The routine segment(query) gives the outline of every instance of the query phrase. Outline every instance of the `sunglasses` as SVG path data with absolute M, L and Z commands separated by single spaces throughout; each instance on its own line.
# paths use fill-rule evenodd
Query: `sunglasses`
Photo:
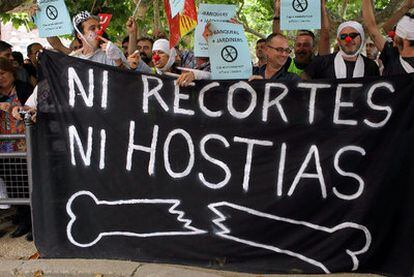
M 354 39 L 360 35 L 359 33 L 354 32 L 352 33 L 348 33 L 340 34 L 339 38 L 340 40 L 344 40 L 348 37 L 351 37 L 349 38 Z
M 280 53 L 286 52 L 284 53 L 290 54 L 292 50 L 289 48 L 275 47 L 268 45 L 266 46 Z

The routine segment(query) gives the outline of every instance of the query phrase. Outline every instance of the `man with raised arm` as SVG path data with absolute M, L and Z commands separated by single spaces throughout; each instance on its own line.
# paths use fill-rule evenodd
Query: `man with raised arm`
M 120 67 L 129 67 L 126 59 L 122 52 L 110 41 L 97 34 L 100 27 L 100 20 L 98 16 L 95 16 L 86 11 L 82 11 L 73 18 L 73 24 L 75 31 L 75 37 L 82 41 L 82 48 L 69 54 L 72 56 L 89 60 L 109 65 Z
M 380 32 L 377 26 L 374 13 L 373 4 L 371 0 L 363 0 L 363 4 L 362 6 L 364 22 L 370 35 L 376 46 L 381 53 L 380 58 L 384 66 L 383 75 L 386 76 L 411 73 L 414 73 L 414 16 L 409 14 L 403 16 L 398 22 L 395 33 L 394 43 L 386 40 Z M 408 10 L 414 7 L 414 0 L 408 0 L 404 2 L 402 9 Z M 396 12 L 400 14 L 402 12 L 398 11 Z
M 316 45 L 315 35 L 312 31 L 306 30 L 298 30 L 296 35 L 295 42 L 293 50 L 295 55 L 293 59 L 289 59 L 287 64 L 286 64 L 288 72 L 294 73 L 300 76 L 305 69 L 312 61 L 316 52 L 320 55 L 326 55 L 330 54 L 329 39 L 329 28 L 330 24 L 325 5 L 325 0 L 321 0 L 321 15 L 322 13 L 320 36 L 318 45 Z M 273 33 L 281 33 L 280 26 L 280 0 L 275 0 L 273 23 Z
M 361 24 L 355 21 L 347 21 L 340 25 L 337 30 L 337 42 L 339 46 L 339 52 L 323 56 L 317 56 L 302 74 L 302 79 L 337 79 L 354 78 L 372 76 L 379 76 L 379 70 L 377 64 L 373 61 L 362 55 L 361 52 L 364 46 L 365 37 L 363 28 Z

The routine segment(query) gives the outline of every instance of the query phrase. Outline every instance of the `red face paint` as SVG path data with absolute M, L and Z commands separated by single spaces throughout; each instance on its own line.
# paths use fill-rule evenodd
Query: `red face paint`
M 347 36 L 345 39 L 346 42 L 349 43 L 353 40 L 352 39 L 350 36 Z
M 154 54 L 152 57 L 152 58 L 154 61 L 155 62 L 159 61 L 160 60 L 160 56 L 158 54 Z

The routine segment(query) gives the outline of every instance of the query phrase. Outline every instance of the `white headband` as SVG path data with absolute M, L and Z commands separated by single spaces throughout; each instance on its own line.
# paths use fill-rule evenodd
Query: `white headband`
M 337 38 L 339 38 L 340 34 L 340 33 L 344 28 L 349 27 L 353 28 L 360 34 L 361 38 L 361 43 L 360 47 L 357 52 L 353 55 L 350 55 L 346 54 L 341 50 L 343 56 L 346 57 L 354 57 L 360 54 L 364 46 L 365 38 L 364 30 L 361 24 L 355 21 L 348 21 L 341 24 L 340 24 L 337 30 Z
M 153 45 L 152 51 L 157 51 L 155 50 L 161 51 L 168 55 L 169 57 L 169 59 L 167 63 L 164 67 L 159 70 L 164 71 L 165 71 L 171 68 L 172 65 L 174 64 L 175 60 L 177 54 L 175 48 L 171 48 L 170 50 L 169 41 L 165 39 L 159 39 L 155 41 Z
M 396 35 L 402 38 L 403 39 L 414 40 L 414 19 L 409 17 L 410 16 L 403 16 L 398 23 L 396 29 Z
M 89 19 L 95 19 L 99 22 L 100 21 L 99 17 L 92 15 L 87 11 L 81 11 L 81 12 L 74 16 L 72 20 L 73 26 L 75 30 L 83 39 L 90 47 L 92 47 L 88 41 L 85 38 L 82 33 L 78 28 L 77 26 L 82 23 L 88 20 Z

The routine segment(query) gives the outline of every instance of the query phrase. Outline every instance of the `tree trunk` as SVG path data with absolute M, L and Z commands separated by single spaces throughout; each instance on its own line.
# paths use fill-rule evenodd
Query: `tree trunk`
M 5 13 L 12 10 L 27 1 L 23 0 L 8 0 L 6 1 L 0 1 L 0 13 Z
M 159 0 L 154 0 L 153 3 L 154 16 L 153 29 L 153 33 L 156 33 L 160 31 L 160 11 Z

